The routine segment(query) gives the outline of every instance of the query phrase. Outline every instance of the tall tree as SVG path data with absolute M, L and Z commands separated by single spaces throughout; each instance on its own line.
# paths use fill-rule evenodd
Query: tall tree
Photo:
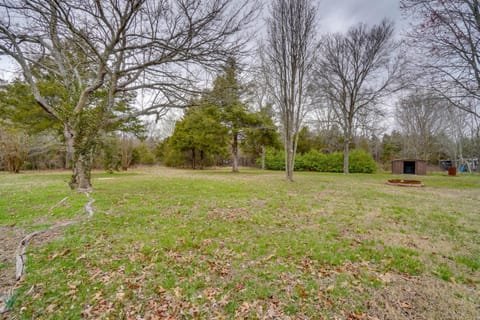
M 127 171 L 129 167 L 133 164 L 134 160 L 133 154 L 134 146 L 134 139 L 126 133 L 122 131 L 120 138 L 120 166 L 122 170 Z
M 27 157 L 28 153 L 28 137 L 23 131 L 12 128 L 8 128 L 0 125 L 0 160 L 9 172 L 15 173 L 19 173 L 19 172 Z
M 400 132 L 395 130 L 388 134 L 384 134 L 382 140 L 382 147 L 380 159 L 382 161 L 383 165 L 389 168 L 391 164 L 391 161 L 400 156 L 402 149 L 402 142 L 403 138 Z
M 344 152 L 343 173 L 349 173 L 349 151 L 356 125 L 360 119 L 365 119 L 370 112 L 379 112 L 378 103 L 390 93 L 401 70 L 399 60 L 395 55 L 397 45 L 393 39 L 394 28 L 392 23 L 384 20 L 380 24 L 370 27 L 364 24 L 359 24 L 349 29 L 346 34 L 329 34 L 323 37 L 318 46 L 318 57 L 315 76 L 317 85 L 317 93 L 321 101 L 334 111 L 337 122 L 343 130 L 344 140 L 343 146 Z
M 5 0 L 0 3 L 0 55 L 8 55 L 18 64 L 26 81 L 31 89 L 35 100 L 42 109 L 62 125 L 67 149 L 73 156 L 73 174 L 70 183 L 72 189 L 91 190 L 90 174 L 93 154 L 97 144 L 97 134 L 120 121 L 142 115 L 158 115 L 166 108 L 183 104 L 187 95 L 192 92 L 194 83 L 192 76 L 199 67 L 215 67 L 234 51 L 239 51 L 239 43 L 232 38 L 251 20 L 256 10 L 256 0 L 247 0 L 240 2 L 232 0 L 176 0 L 168 1 L 129 0 L 109 1 L 81 0 Z M 150 105 L 133 110 L 129 108 L 117 108 L 120 101 L 135 102 L 136 95 L 153 97 Z M 54 80 L 56 84 L 49 97 L 42 93 L 41 84 L 46 80 Z
M 314 41 L 315 37 L 315 15 L 316 9 L 313 5 L 311 0 L 273 0 L 271 5 L 270 16 L 267 21 L 268 34 L 265 46 L 262 50 L 262 59 L 263 69 L 267 84 L 275 105 L 279 110 L 285 150 L 285 163 L 286 177 L 288 181 L 293 181 L 293 175 L 298 136 L 301 129 L 305 111 L 305 89 L 312 63 Z
M 401 7 L 413 21 L 412 30 L 409 35 L 411 42 L 419 51 L 421 71 L 427 78 L 429 88 L 450 101 L 455 106 L 480 118 L 480 0 L 401 0 Z M 464 103 L 473 97 L 477 103 Z
M 257 159 L 260 155 L 261 159 L 261 167 L 263 171 L 265 168 L 265 164 L 266 148 L 269 147 L 280 148 L 281 144 L 280 138 L 272 118 L 271 111 L 272 105 L 263 106 L 258 112 L 252 114 L 252 117 L 255 117 L 255 125 L 246 129 L 246 136 L 241 149 L 246 153 L 252 156 L 253 159 Z
M 438 146 L 435 146 L 436 138 L 446 129 L 448 105 L 447 101 L 429 92 L 417 91 L 419 92 L 413 92 L 398 101 L 396 108 L 395 118 L 404 137 L 403 150 L 403 156 L 418 158 L 429 161 L 431 155 L 434 151 L 438 150 Z
M 238 78 L 238 66 L 234 58 L 230 58 L 224 67 L 222 73 L 218 75 L 214 82 L 214 86 L 211 92 L 207 94 L 207 98 L 220 109 L 220 118 L 223 124 L 227 129 L 231 138 L 230 144 L 231 148 L 232 168 L 232 172 L 239 172 L 238 163 L 240 140 L 245 134 L 245 132 L 248 128 L 257 124 L 258 119 L 253 114 L 249 112 L 246 104 L 240 99 L 244 89 Z
M 192 169 L 196 169 L 198 164 L 197 160 L 198 158 L 202 169 L 207 156 L 224 154 L 226 149 L 228 129 L 222 125 L 220 118 L 220 111 L 217 106 L 212 104 L 206 100 L 202 100 L 198 104 L 187 109 L 182 120 L 176 123 L 173 135 L 168 140 L 168 148 L 183 152 L 188 152 L 190 155 L 189 159 L 191 160 Z

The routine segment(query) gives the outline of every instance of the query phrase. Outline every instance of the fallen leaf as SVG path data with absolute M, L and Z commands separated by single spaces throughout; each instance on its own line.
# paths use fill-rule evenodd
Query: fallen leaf
M 48 313 L 52 313 L 55 309 L 57 306 L 56 304 L 50 304 L 46 309 L 46 310 Z
M 87 257 L 85 256 L 87 255 L 83 254 L 75 260 L 76 263 L 80 261 L 81 260 L 85 259 Z
M 377 277 L 382 281 L 382 282 L 388 284 L 386 283 L 390 283 L 393 282 L 394 278 L 392 274 L 390 273 L 384 273 L 386 274 L 382 274 Z
M 125 297 L 126 293 L 125 295 L 125 292 L 117 292 L 116 295 L 116 300 L 119 301 L 123 301 Z

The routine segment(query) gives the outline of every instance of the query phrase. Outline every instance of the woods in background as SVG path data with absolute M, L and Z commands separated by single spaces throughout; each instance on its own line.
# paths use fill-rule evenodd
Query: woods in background
M 479 76 L 480 6 L 477 0 L 446 1 L 401 1 L 402 10 L 412 16 L 412 30 L 402 39 L 394 38 L 394 24 L 385 19 L 377 25 L 357 24 L 344 33 L 323 34 L 317 23 L 321 17 L 313 0 L 272 0 L 264 34 L 253 35 L 247 32 L 260 12 L 261 2 L 254 0 L 234 1 L 230 0 L 212 1 L 174 0 L 170 9 L 153 6 L 142 0 L 112 2 L 84 1 L 77 6 L 75 1 L 47 1 L 3 1 L 0 19 L 0 54 L 11 58 L 18 68 L 17 78 L 0 83 L 0 170 L 41 169 L 67 168 L 72 170 L 71 188 L 91 189 L 90 172 L 91 168 L 103 168 L 109 172 L 126 169 L 137 164 L 162 164 L 179 167 L 231 166 L 236 173 L 241 165 L 256 165 L 269 168 L 269 155 L 282 153 L 287 180 L 292 181 L 296 160 L 296 154 L 316 159 L 315 151 L 325 155 L 343 153 L 343 173 L 350 173 L 350 150 L 364 150 L 384 169 L 392 159 L 400 157 L 424 159 L 435 165 L 442 159 L 458 160 L 480 158 Z M 176 122 L 167 134 L 157 135 L 152 124 L 172 111 L 178 109 Z M 262 45 L 251 46 L 254 38 Z

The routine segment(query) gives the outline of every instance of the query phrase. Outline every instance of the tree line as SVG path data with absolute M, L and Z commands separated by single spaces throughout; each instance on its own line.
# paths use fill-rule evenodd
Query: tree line
M 175 165 L 190 165 L 195 168 L 228 161 L 237 172 L 239 153 L 261 158 L 268 147 L 283 148 L 286 179 L 292 182 L 296 153 L 302 153 L 302 135 L 307 131 L 324 144 L 313 149 L 324 152 L 343 152 L 343 173 L 349 173 L 349 153 L 352 148 L 364 148 L 379 162 L 394 156 L 405 156 L 434 161 L 440 158 L 479 158 L 480 125 L 479 102 L 480 79 L 478 45 L 480 38 L 480 9 L 478 0 L 443 1 L 439 0 L 401 0 L 401 9 L 412 17 L 411 31 L 402 39 L 394 37 L 394 23 L 385 19 L 376 25 L 356 24 L 344 33 L 321 34 L 317 3 L 312 0 L 273 0 L 267 7 L 266 33 L 255 50 L 251 44 L 251 28 L 259 16 L 262 2 L 255 0 L 174 0 L 163 3 L 145 0 L 105 2 L 89 0 L 43 1 L 21 1 L 5 0 L 0 5 L 0 55 L 9 56 L 19 69 L 17 78 L 1 84 L 0 95 L 0 152 L 4 169 L 18 171 L 26 158 L 30 167 L 56 167 L 60 164 L 72 170 L 71 189 L 87 190 L 91 188 L 90 172 L 101 158 L 106 170 L 125 169 L 142 157 Z M 185 113 L 167 140 L 145 142 L 145 117 L 162 118 L 169 109 L 181 108 Z M 389 112 L 395 117 L 394 131 L 381 124 Z M 394 112 L 384 106 L 395 100 Z M 240 74 L 250 80 L 240 82 Z M 204 75 L 213 75 L 211 82 Z

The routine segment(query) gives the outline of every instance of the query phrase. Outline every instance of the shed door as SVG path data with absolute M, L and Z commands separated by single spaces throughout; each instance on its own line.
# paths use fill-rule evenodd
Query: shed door
M 415 161 L 404 161 L 404 168 L 403 173 L 406 174 L 415 174 L 416 170 L 415 165 L 416 164 Z

